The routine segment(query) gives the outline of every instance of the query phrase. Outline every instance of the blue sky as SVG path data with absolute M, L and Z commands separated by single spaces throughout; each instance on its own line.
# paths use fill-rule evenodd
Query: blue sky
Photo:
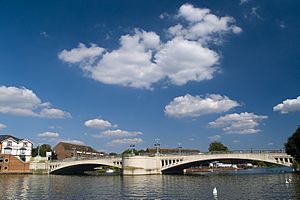
M 162 147 L 178 147 L 179 143 L 185 148 L 196 148 L 206 152 L 210 142 L 217 140 L 234 150 L 243 149 L 280 149 L 299 124 L 300 110 L 300 64 L 299 57 L 300 39 L 300 6 L 298 1 L 271 1 L 239 0 L 227 2 L 221 1 L 91 1 L 11 1 L 1 0 L 0 5 L 0 133 L 30 139 L 34 144 L 47 143 L 54 145 L 60 141 L 67 141 L 87 144 L 99 150 L 120 152 L 133 144 L 139 149 L 153 146 L 158 137 Z

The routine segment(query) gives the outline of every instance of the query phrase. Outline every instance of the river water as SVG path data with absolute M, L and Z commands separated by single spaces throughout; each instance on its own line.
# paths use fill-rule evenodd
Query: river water
M 17 200 L 25 199 L 36 200 L 46 199 L 71 200 L 77 200 L 85 199 L 89 200 L 96 199 L 188 199 L 195 199 L 242 200 L 246 199 L 261 200 L 269 200 L 300 199 L 300 174 L 289 173 L 280 171 L 247 170 L 248 171 L 219 174 L 200 175 L 159 175 L 137 176 L 73 176 L 51 175 L 0 175 L 0 200 L 10 199 Z M 217 196 L 213 196 L 212 191 L 215 186 L 218 191 Z M 291 178 L 291 184 L 285 184 L 285 178 Z

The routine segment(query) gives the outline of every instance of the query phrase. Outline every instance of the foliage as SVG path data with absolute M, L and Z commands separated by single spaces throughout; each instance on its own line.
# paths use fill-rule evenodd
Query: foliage
M 228 151 L 228 147 L 227 147 L 220 142 L 212 142 L 209 147 L 209 152 L 217 151 L 222 152 L 226 152 Z
M 44 157 L 46 156 L 46 152 L 52 152 L 51 146 L 48 144 L 43 144 L 39 146 L 36 146 L 38 147 L 32 149 L 32 156 L 34 157 L 38 155 L 38 150 L 40 154 L 40 156 Z
M 110 152 L 109 155 L 110 156 L 117 156 L 118 154 L 114 152 Z
M 138 154 L 138 151 L 135 149 L 127 149 L 123 151 L 122 154 L 123 155 L 133 154 L 131 153 L 134 152 L 132 153 L 136 155 Z
M 294 157 L 294 159 L 298 162 L 300 162 L 300 127 L 299 125 L 297 129 L 293 134 L 293 135 L 289 137 L 287 143 L 285 143 L 285 147 L 286 153 Z
M 128 155 L 132 154 L 133 151 L 134 155 L 137 155 L 142 154 L 147 152 L 144 150 L 129 149 L 127 149 L 121 153 L 123 154 L 121 155 Z

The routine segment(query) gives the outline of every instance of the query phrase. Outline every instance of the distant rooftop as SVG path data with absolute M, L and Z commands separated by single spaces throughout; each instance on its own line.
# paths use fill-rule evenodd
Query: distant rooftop
M 1 141 L 5 140 L 9 138 L 12 138 L 16 141 L 18 142 L 22 140 L 24 140 L 10 135 L 0 135 L 0 141 L 3 142 Z
M 58 146 L 60 145 L 63 146 L 65 150 L 74 150 L 75 147 L 76 151 L 94 152 L 96 153 L 99 151 L 97 151 L 91 147 L 89 146 L 76 144 L 63 142 L 59 142 L 54 148 L 54 149 Z

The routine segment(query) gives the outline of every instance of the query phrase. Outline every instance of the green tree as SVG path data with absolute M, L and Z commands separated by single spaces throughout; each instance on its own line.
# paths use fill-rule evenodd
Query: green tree
M 34 157 L 38 155 L 38 150 L 40 154 L 40 156 L 44 157 L 46 156 L 46 152 L 52 152 L 51 146 L 48 144 L 43 144 L 39 146 L 36 146 L 38 147 L 32 149 L 32 156 Z
M 136 156 L 138 153 L 139 152 L 135 149 L 127 149 L 123 151 L 122 154 L 123 155 L 133 154 L 131 153 L 133 152 Z
M 218 151 L 222 152 L 226 152 L 228 151 L 228 147 L 227 147 L 220 142 L 212 142 L 209 147 L 209 152 Z
M 118 156 L 118 154 L 114 152 L 111 152 L 110 151 L 109 156 Z
M 299 164 L 300 160 L 300 126 L 298 126 L 298 127 L 295 132 L 294 132 L 292 136 L 289 137 L 287 143 L 285 143 L 285 147 L 286 153 L 294 157 L 294 158 Z

